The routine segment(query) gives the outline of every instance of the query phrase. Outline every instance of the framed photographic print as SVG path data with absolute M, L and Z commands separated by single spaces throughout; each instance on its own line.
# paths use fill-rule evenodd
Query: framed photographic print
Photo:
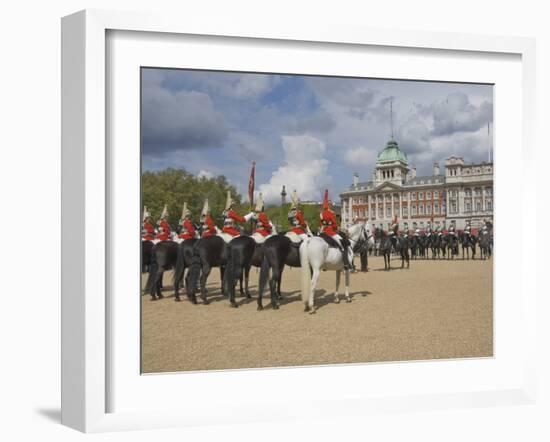
M 529 205 L 537 197 L 506 177 L 525 173 L 528 153 L 533 149 L 534 43 L 528 39 L 339 28 L 257 28 L 251 24 L 216 26 L 198 20 L 184 24 L 166 17 L 87 10 L 63 19 L 63 370 L 62 421 L 83 431 L 227 423 L 368 413 L 382 406 L 386 411 L 531 402 L 534 394 L 533 338 L 535 292 L 529 266 L 512 273 L 516 261 L 506 254 L 500 232 L 525 230 L 528 215 L 513 220 L 506 215 L 507 200 Z M 525 245 L 518 253 L 527 257 L 530 245 Z

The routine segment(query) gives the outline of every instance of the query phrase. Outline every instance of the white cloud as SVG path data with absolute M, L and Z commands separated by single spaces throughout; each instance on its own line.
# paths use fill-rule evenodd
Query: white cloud
M 298 136 L 283 136 L 282 141 L 284 156 L 284 164 L 272 173 L 269 183 L 259 185 L 259 190 L 263 193 L 266 203 L 276 203 L 280 201 L 280 193 L 283 185 L 285 185 L 288 193 L 296 189 L 301 200 L 321 200 L 323 189 L 330 185 L 331 179 L 328 173 L 328 160 L 324 157 L 326 150 L 324 142 L 309 135 L 300 135 Z
M 203 169 L 201 169 L 197 175 L 198 178 L 203 178 L 210 179 L 214 177 L 214 175 L 213 173 Z
M 365 147 L 357 147 L 349 150 L 344 154 L 344 159 L 349 166 L 356 167 L 368 167 L 373 168 L 376 162 L 378 150 L 374 149 Z

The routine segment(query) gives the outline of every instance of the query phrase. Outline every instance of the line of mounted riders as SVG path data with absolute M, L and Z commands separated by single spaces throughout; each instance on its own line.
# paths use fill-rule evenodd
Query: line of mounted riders
M 175 301 L 181 301 L 180 292 L 184 282 L 188 299 L 193 303 L 197 303 L 196 291 L 199 291 L 203 303 L 208 304 L 206 281 L 213 268 L 219 267 L 222 284 L 222 293 L 229 298 L 231 306 L 238 307 L 235 298 L 235 290 L 238 281 L 241 295 L 251 299 L 249 284 L 249 273 L 252 266 L 260 268 L 260 275 L 258 295 L 258 310 L 263 309 L 262 299 L 265 288 L 269 285 L 272 307 L 278 309 L 281 296 L 281 280 L 284 266 L 301 267 L 300 246 L 306 238 L 321 237 L 323 260 L 317 265 L 322 270 L 336 270 L 338 286 L 341 270 L 346 274 L 346 300 L 350 300 L 348 291 L 349 277 L 354 254 L 361 250 L 369 239 L 364 224 L 354 226 L 345 234 L 339 230 L 335 214 L 330 208 L 327 191 L 325 191 L 320 219 L 320 230 L 318 235 L 313 235 L 299 207 L 299 200 L 295 190 L 291 199 L 291 208 L 287 215 L 291 226 L 290 231 L 278 233 L 264 211 L 264 204 L 261 192 L 253 210 L 245 216 L 238 215 L 233 208 L 234 202 L 229 192 L 223 214 L 223 228 L 219 229 L 214 223 L 207 199 L 202 210 L 199 227 L 193 224 L 190 213 L 185 203 L 177 232 L 172 232 L 167 222 L 168 214 L 166 205 L 156 227 L 152 222 L 150 213 L 144 208 L 142 239 L 142 271 L 149 273 L 145 289 L 151 296 L 152 300 L 162 298 L 162 280 L 164 271 L 175 268 L 174 281 Z M 239 224 L 253 222 L 252 234 L 245 234 Z M 317 280 L 314 264 L 308 264 L 308 271 L 313 268 L 314 274 L 312 280 Z
M 281 296 L 281 280 L 284 266 L 301 267 L 306 263 L 307 271 L 302 271 L 302 292 L 306 310 L 314 310 L 314 295 L 320 270 L 332 270 L 336 272 L 335 302 L 339 302 L 338 291 L 341 271 L 345 273 L 345 289 L 346 301 L 351 301 L 349 294 L 349 272 L 354 271 L 353 258 L 357 253 L 361 258 L 361 271 L 367 271 L 368 255 L 373 253 L 384 257 L 385 270 L 390 270 L 390 255 L 395 254 L 401 257 L 401 269 L 412 258 L 427 258 L 431 249 L 433 259 L 440 257 L 451 259 L 458 255 L 459 243 L 469 256 L 470 249 L 474 258 L 477 243 L 480 247 L 483 258 L 491 255 L 492 227 L 488 222 L 477 237 L 468 227 L 462 232 L 456 232 L 453 225 L 446 231 L 428 229 L 424 232 L 400 231 L 396 218 L 387 232 L 380 228 L 372 230 L 367 224 L 356 222 L 344 232 L 338 228 L 336 217 L 331 209 L 326 190 L 320 217 L 320 230 L 316 236 L 312 233 L 299 208 L 299 198 L 294 190 L 288 215 L 291 228 L 288 232 L 277 233 L 264 211 L 264 205 L 261 193 L 253 211 L 243 217 L 233 210 L 234 203 L 229 192 L 223 216 L 223 228 L 219 229 L 213 221 L 207 199 L 202 210 L 199 227 L 192 224 L 190 211 L 184 206 L 177 233 L 172 231 L 167 221 L 168 213 L 166 206 L 155 228 L 148 211 L 144 209 L 142 240 L 142 270 L 149 272 L 145 289 L 154 301 L 162 297 L 163 272 L 175 268 L 174 277 L 175 300 L 180 301 L 180 290 L 185 282 L 186 295 L 192 303 L 197 304 L 196 291 L 200 292 L 202 302 L 208 305 L 206 281 L 213 268 L 219 267 L 222 294 L 229 297 L 230 305 L 236 308 L 235 289 L 238 281 L 241 295 L 250 298 L 249 275 L 252 266 L 260 268 L 258 291 L 258 311 L 263 309 L 263 294 L 269 282 L 271 305 L 277 310 Z M 255 225 L 250 235 L 244 233 L 240 224 L 250 222 Z M 322 241 L 310 241 L 315 238 Z
M 374 235 L 375 240 L 373 245 L 369 245 L 368 254 L 377 256 L 384 254 L 386 248 L 391 247 L 390 253 L 401 255 L 406 262 L 410 259 L 453 259 L 459 256 L 460 249 L 462 249 L 462 259 L 475 259 L 477 246 L 479 247 L 481 259 L 486 259 L 492 256 L 493 238 L 491 221 L 485 221 L 482 228 L 478 231 L 473 230 L 469 221 L 466 221 L 466 226 L 464 230 L 457 230 L 453 220 L 448 230 L 438 226 L 434 230 L 429 221 L 426 230 L 409 230 L 407 224 L 401 232 L 395 219 L 390 228 L 391 243 L 384 243 L 384 238 L 386 234 L 381 227 L 376 228 Z

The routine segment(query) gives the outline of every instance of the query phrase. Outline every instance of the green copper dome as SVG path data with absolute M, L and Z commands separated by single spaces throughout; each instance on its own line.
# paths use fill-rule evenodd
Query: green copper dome
M 400 161 L 404 163 L 404 164 L 408 164 L 407 155 L 399 149 L 398 144 L 395 140 L 390 140 L 387 144 L 386 148 L 378 154 L 378 162 L 387 162 Z

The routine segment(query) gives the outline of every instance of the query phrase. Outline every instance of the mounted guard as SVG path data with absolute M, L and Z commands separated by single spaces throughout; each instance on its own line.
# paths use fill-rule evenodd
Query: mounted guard
M 334 212 L 330 209 L 330 205 L 328 197 L 328 189 L 326 189 L 324 194 L 323 203 L 323 209 L 320 215 L 321 227 L 320 232 L 332 238 L 338 245 L 341 251 L 345 270 L 351 269 L 350 256 L 351 251 L 349 247 L 349 243 L 341 236 L 336 217 Z
M 449 235 L 456 236 L 456 230 L 455 221 L 453 220 L 452 219 L 451 224 L 448 230 Z
M 165 205 L 161 214 L 161 216 L 157 224 L 157 229 L 156 240 L 161 241 L 169 240 L 171 236 L 171 230 L 167 219 L 169 215 L 167 205 Z
M 207 199 L 206 198 L 202 209 L 201 214 L 200 220 L 202 224 L 202 233 L 201 238 L 217 235 L 218 231 L 216 226 L 211 216 L 210 207 Z
M 257 225 L 255 230 L 252 236 L 257 244 L 262 244 L 269 237 L 273 235 L 274 231 L 274 227 L 272 223 L 268 218 L 264 211 L 264 205 L 263 196 L 260 192 L 255 208 L 255 217 L 257 221 Z
M 472 235 L 471 230 L 472 230 L 470 220 L 466 220 L 466 223 L 464 231 L 465 235 L 467 235 L 469 238 Z
M 427 223 L 426 234 L 429 238 L 431 236 L 433 232 L 433 228 L 431 222 L 432 221 L 428 221 Z
M 235 203 L 231 196 L 230 190 L 229 192 L 228 190 L 225 209 L 223 213 L 224 221 L 224 225 L 220 234 L 226 243 L 229 243 L 232 239 L 241 235 L 240 231 L 237 227 L 236 223 L 244 223 L 249 221 L 253 216 L 252 212 L 248 214 L 243 217 L 236 213 L 233 209 L 234 203 Z
M 187 202 L 184 202 L 184 204 L 181 217 L 179 221 L 180 231 L 178 237 L 182 241 L 194 238 L 196 238 L 196 233 L 195 228 L 191 219 L 191 213 L 187 207 Z
M 155 231 L 151 215 L 148 211 L 146 206 L 144 206 L 142 221 L 142 241 L 153 241 L 155 238 Z
M 394 246 L 395 247 L 397 242 L 397 238 L 399 229 L 399 224 L 397 219 L 397 215 L 394 215 L 394 218 L 389 228 L 389 235 L 391 239 L 393 247 Z
M 289 232 L 286 233 L 286 236 L 291 239 L 292 243 L 299 243 L 303 240 L 308 237 L 309 228 L 306 222 L 302 213 L 299 208 L 299 199 L 296 190 L 294 190 L 291 199 L 291 209 L 288 213 L 288 221 L 292 227 Z

